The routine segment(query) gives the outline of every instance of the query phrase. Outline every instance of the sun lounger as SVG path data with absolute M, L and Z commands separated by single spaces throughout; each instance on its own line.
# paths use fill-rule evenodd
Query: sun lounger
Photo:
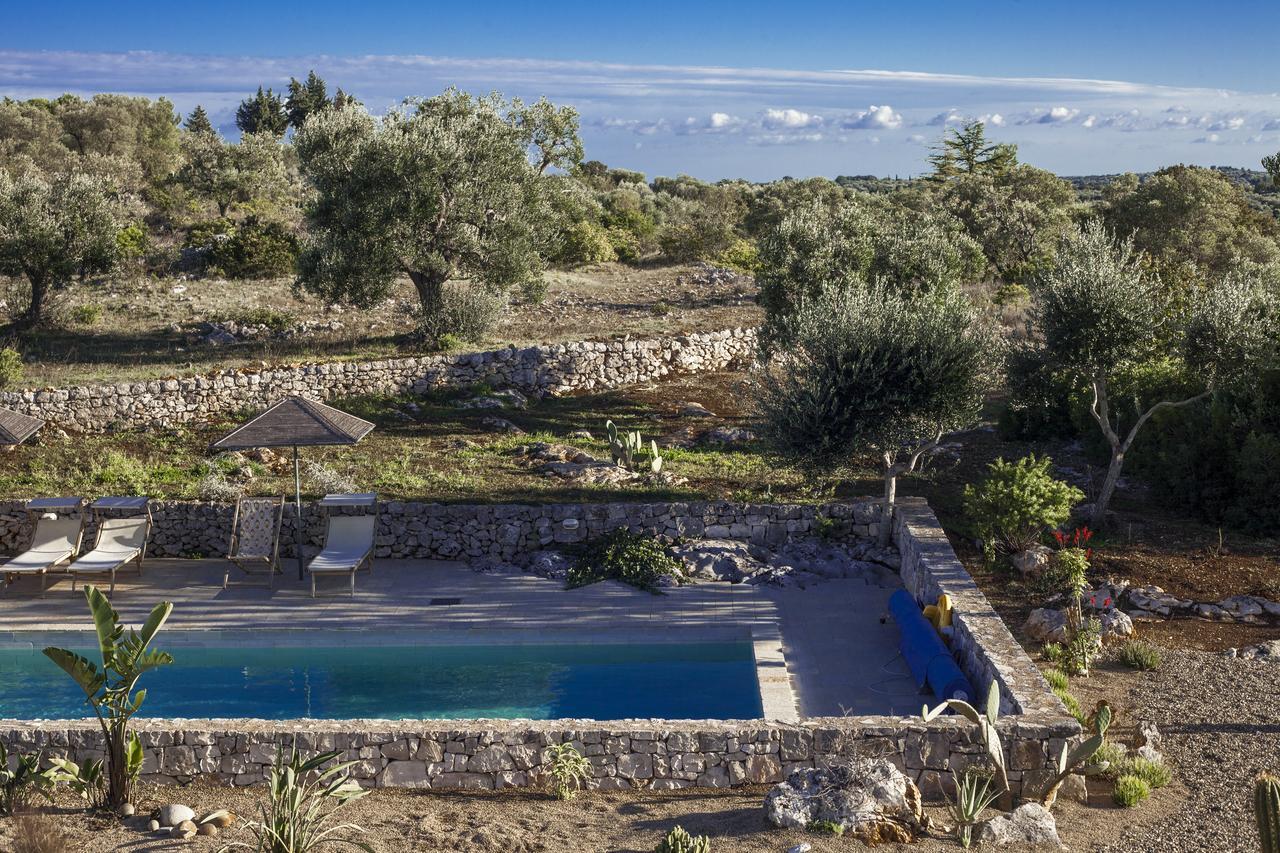
M 224 590 L 230 585 L 231 565 L 237 566 L 245 575 L 252 577 L 265 577 L 267 587 L 272 588 L 275 575 L 281 573 L 278 556 L 281 525 L 284 502 L 284 497 L 242 498 L 237 502 L 232 528 L 232 536 L 228 551 L 228 566 L 224 578 Z
M 83 529 L 83 516 L 75 517 L 56 514 L 58 509 L 78 510 L 83 501 L 78 498 L 61 499 L 38 499 L 28 504 L 28 511 L 35 515 L 35 526 L 31 541 L 26 549 L 0 567 L 7 586 L 23 575 L 41 575 L 41 593 L 46 590 L 48 572 L 72 559 L 80 546 Z
M 350 595 L 355 596 L 355 573 L 363 569 L 371 571 L 377 517 L 376 512 L 376 498 L 371 495 L 353 496 L 328 496 L 320 502 L 323 507 L 353 506 L 364 505 L 373 507 L 373 512 L 363 515 L 329 515 L 323 550 L 307 565 L 312 581 L 312 597 L 316 597 L 316 578 L 320 575 L 348 575 L 350 579 Z
M 113 593 L 116 573 L 131 562 L 135 562 L 137 571 L 141 575 L 142 563 L 149 536 L 151 520 L 147 517 L 105 519 L 100 523 L 94 548 L 70 564 L 66 569 L 72 576 L 73 591 L 78 576 L 83 574 L 110 575 L 109 597 Z

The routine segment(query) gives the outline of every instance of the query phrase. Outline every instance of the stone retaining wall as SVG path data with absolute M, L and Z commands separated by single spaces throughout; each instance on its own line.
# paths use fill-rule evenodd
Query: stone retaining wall
M 872 537 L 879 531 L 880 506 L 875 500 L 867 499 L 859 502 L 824 505 L 757 505 L 726 502 L 659 503 L 454 505 L 392 501 L 380 505 L 376 557 L 497 561 L 518 563 L 539 548 L 580 542 L 619 527 L 673 537 L 738 539 L 761 544 L 780 544 L 793 535 L 808 535 L 818 514 L 834 520 L 837 535 Z M 229 542 L 234 505 L 180 501 L 156 501 L 151 505 L 154 524 L 148 555 L 162 557 L 201 555 L 207 557 L 224 556 Z M 31 532 L 22 501 L 0 501 L 0 549 L 11 554 L 25 547 Z M 304 504 L 307 549 L 315 553 L 322 544 L 325 523 L 320 509 Z M 281 539 L 282 555 L 294 555 L 294 508 L 287 505 Z M 94 540 L 92 524 L 85 534 L 86 547 Z
M 853 756 L 885 756 L 915 779 L 927 796 L 937 796 L 953 771 L 982 759 L 983 747 L 973 741 L 971 726 L 957 718 L 940 718 L 927 724 L 891 717 L 813 719 L 796 725 L 753 721 L 617 721 L 607 724 L 591 721 L 434 721 L 405 723 L 381 721 L 299 721 L 280 723 L 257 720 L 170 721 L 140 720 L 137 725 L 145 751 L 144 780 L 162 783 L 185 783 L 199 777 L 226 784 L 253 785 L 265 780 L 279 748 L 294 745 L 307 753 L 341 750 L 343 760 L 356 761 L 352 775 L 367 787 L 460 788 L 492 789 L 542 784 L 548 746 L 569 741 L 591 762 L 593 777 L 587 786 L 594 789 L 716 787 L 781 781 L 792 770 L 832 764 Z M 1024 722 L 1003 724 L 1009 755 L 1009 778 L 1014 792 L 1039 790 L 1050 772 L 1051 758 L 1079 727 Z M 44 751 L 45 756 L 102 757 L 102 736 L 97 726 L 86 722 L 0 728 L 0 739 L 22 752 Z
M 257 370 L 229 370 L 193 377 L 0 393 L 0 406 L 48 420 L 55 426 L 82 432 L 101 432 L 119 428 L 164 427 L 204 420 L 211 416 L 262 408 L 288 394 L 323 400 L 374 394 L 420 393 L 439 388 L 487 383 L 494 386 L 513 388 L 539 396 L 622 386 L 655 380 L 673 374 L 720 370 L 752 362 L 756 349 L 755 329 L 731 329 L 648 340 L 589 341 L 453 355 L 438 355 L 359 362 L 317 363 Z

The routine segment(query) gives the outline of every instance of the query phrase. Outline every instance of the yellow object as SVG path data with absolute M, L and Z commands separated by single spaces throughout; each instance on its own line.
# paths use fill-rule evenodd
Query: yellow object
M 939 633 L 944 633 L 944 629 L 950 627 L 952 623 L 952 610 L 951 601 L 948 595 L 943 594 L 938 597 L 937 604 L 924 606 L 922 613 L 930 622 Z

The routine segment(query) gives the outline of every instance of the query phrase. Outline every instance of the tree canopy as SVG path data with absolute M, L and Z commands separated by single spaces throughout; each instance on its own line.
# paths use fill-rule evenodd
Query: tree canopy
M 289 126 L 290 118 L 283 99 L 269 88 L 264 90 L 260 85 L 256 94 L 240 103 L 236 113 L 236 125 L 242 133 L 251 134 L 267 133 L 277 138 L 283 137 Z
M 942 180 L 964 174 L 999 173 L 1011 168 L 1017 164 L 1017 146 L 1005 143 L 991 143 L 986 140 L 984 122 L 971 122 L 958 129 L 948 129 L 928 160 L 934 168 L 933 178 Z
M 442 311 L 445 283 L 452 278 L 468 278 L 473 286 L 500 291 L 539 284 L 543 265 L 544 224 L 550 220 L 542 177 L 526 156 L 526 135 L 508 118 L 510 107 L 495 96 L 478 98 L 452 90 L 432 99 L 409 101 L 379 121 L 357 107 L 328 110 L 313 117 L 294 138 L 303 171 L 316 193 L 306 212 L 310 232 L 300 260 L 300 285 L 328 300 L 368 306 L 384 299 L 397 275 L 407 275 L 415 286 L 424 316 Z

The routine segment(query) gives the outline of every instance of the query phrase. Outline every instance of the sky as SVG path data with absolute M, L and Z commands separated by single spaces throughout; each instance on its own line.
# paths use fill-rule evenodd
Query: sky
M 1261 157 L 1280 150 L 1280 2 L 990 0 L 981 4 L 946 2 L 711 2 L 651 0 L 642 3 L 414 2 L 351 3 L 317 0 L 285 7 L 235 1 L 212 4 L 64 2 L 16 4 L 7 0 L 0 32 L 0 95 L 21 98 L 109 91 L 170 98 L 183 113 L 202 103 L 219 126 L 234 136 L 234 106 L 261 84 L 280 90 L 312 69 L 380 114 L 406 97 L 434 95 L 450 86 L 573 105 L 580 111 L 587 157 L 654 175 L 690 174 L 705 179 L 860 174 L 907 176 L 927 171 L 926 156 L 947 129 L 981 118 L 993 139 L 1019 144 L 1020 159 L 1065 175 L 1145 171 L 1178 162 L 1258 168 Z

